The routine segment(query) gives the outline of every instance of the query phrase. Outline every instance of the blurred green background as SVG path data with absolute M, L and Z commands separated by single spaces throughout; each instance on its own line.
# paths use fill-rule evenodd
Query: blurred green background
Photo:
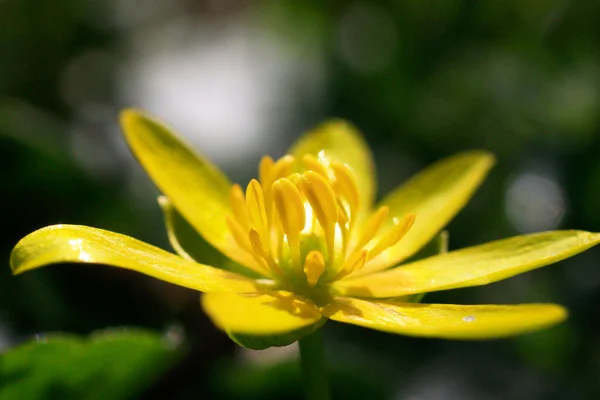
M 146 3 L 133 0 L 0 0 L 0 166 L 1 174 L 0 289 L 0 349 L 5 350 L 38 334 L 55 331 L 83 334 L 117 325 L 150 329 L 184 344 L 183 355 L 131 396 L 142 399 L 257 398 L 302 399 L 294 349 L 260 353 L 243 351 L 216 330 L 199 308 L 197 293 L 125 271 L 93 266 L 66 265 L 11 277 L 8 261 L 11 248 L 23 235 L 51 223 L 75 223 L 113 230 L 169 249 L 154 188 L 127 150 L 117 124 L 119 110 L 130 105 L 146 109 L 169 123 L 240 184 L 253 177 L 261 154 L 280 156 L 299 134 L 331 116 L 343 117 L 360 127 L 375 152 L 381 196 L 427 164 L 464 149 L 481 148 L 495 152 L 499 162 L 473 200 L 449 226 L 451 250 L 521 233 L 563 228 L 600 231 L 600 3 L 596 1 L 553 0 L 471 1 L 462 0 L 346 1 L 158 0 Z M 468 303 L 558 302 L 570 308 L 569 322 L 546 331 L 513 339 L 488 342 L 456 342 L 405 338 L 329 322 L 324 330 L 336 399 L 596 399 L 600 392 L 600 247 L 566 261 L 489 286 L 428 294 L 427 302 Z

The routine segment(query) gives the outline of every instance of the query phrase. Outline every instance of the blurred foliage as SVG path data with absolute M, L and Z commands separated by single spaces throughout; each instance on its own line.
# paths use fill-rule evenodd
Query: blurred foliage
M 43 336 L 0 355 L 0 399 L 35 399 L 88 400 L 96 399 L 109 400 L 129 399 L 141 392 L 143 388 L 159 376 L 176 360 L 178 352 L 160 336 L 149 332 L 133 331 L 111 332 L 94 332 L 90 338 L 83 339 L 70 335 L 59 335 Z
M 186 25 L 219 32 L 250 21 L 279 40 L 281 55 L 295 54 L 288 64 L 301 71 L 313 71 L 309 59 L 318 58 L 323 67 L 318 104 L 301 94 L 306 85 L 299 79 L 280 90 L 285 99 L 297 97 L 282 135 L 266 141 L 270 149 L 283 149 L 302 131 L 331 116 L 344 117 L 360 127 L 375 151 L 381 196 L 422 167 L 448 154 L 471 148 L 487 148 L 498 156 L 497 166 L 471 203 L 449 226 L 451 249 L 512 235 L 528 229 L 571 228 L 600 231 L 600 47 L 600 3 L 593 1 L 393 1 L 227 1 L 165 0 L 143 5 L 129 0 L 78 1 L 6 0 L 0 2 L 0 141 L 2 228 L 0 235 L 0 258 L 7 261 L 0 271 L 0 347 L 13 345 L 36 333 L 54 331 L 85 333 L 110 326 L 131 325 L 162 331 L 178 325 L 185 331 L 189 351 L 171 370 L 150 384 L 140 398 L 283 398 L 298 396 L 298 373 L 290 362 L 260 368 L 243 365 L 227 335 L 216 331 L 198 308 L 198 294 L 123 271 L 68 265 L 11 278 L 8 260 L 11 248 L 23 235 L 43 226 L 60 222 L 84 224 L 117 231 L 169 248 L 155 192 L 132 161 L 116 132 L 117 111 L 131 101 L 123 92 L 129 81 L 121 77 L 121 68 L 134 56 L 134 43 L 147 42 L 159 49 L 164 27 Z M 570 308 L 570 321 L 556 328 L 517 339 L 477 343 L 411 339 L 330 323 L 324 327 L 336 393 L 342 398 L 352 398 L 345 389 L 381 388 L 372 396 L 404 398 L 525 399 L 594 399 L 600 391 L 600 327 L 596 316 L 600 314 L 600 249 L 593 250 L 554 266 L 489 286 L 428 294 L 427 301 L 450 303 L 504 303 L 556 301 Z M 560 215 L 549 225 L 532 224 L 527 209 L 547 214 L 544 201 L 554 197 L 532 193 L 513 204 L 519 177 L 536 181 L 560 198 Z M 254 164 L 238 171 L 222 165 L 239 182 L 255 174 Z M 347 366 L 351 374 L 336 380 L 338 365 Z

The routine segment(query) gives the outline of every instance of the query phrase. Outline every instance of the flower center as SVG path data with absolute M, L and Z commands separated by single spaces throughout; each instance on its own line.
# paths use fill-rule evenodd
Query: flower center
M 397 243 L 408 231 L 415 219 L 411 214 L 400 221 L 394 220 L 394 225 L 387 233 L 376 238 L 388 216 L 389 210 L 384 205 L 365 220 L 359 191 L 354 174 L 347 165 L 331 161 L 321 151 L 318 158 L 308 154 L 300 161 L 289 155 L 275 161 L 267 156 L 262 158 L 259 169 L 259 181 L 253 179 L 247 187 L 245 195 L 239 185 L 232 185 L 230 196 L 233 214 L 226 220 L 233 238 L 240 250 L 250 254 L 255 263 L 254 267 L 275 280 L 285 289 L 312 297 L 321 292 L 326 293 L 331 282 L 364 268 L 372 260 Z

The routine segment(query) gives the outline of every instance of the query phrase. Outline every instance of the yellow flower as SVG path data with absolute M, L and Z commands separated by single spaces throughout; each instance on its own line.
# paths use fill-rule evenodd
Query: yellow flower
M 67 262 L 96 263 L 130 269 L 179 285 L 203 292 L 202 305 L 215 324 L 244 346 L 256 348 L 288 344 L 316 330 L 328 319 L 398 334 L 455 339 L 479 339 L 503 337 L 541 328 L 564 320 L 566 309 L 554 304 L 497 305 L 455 305 L 414 303 L 416 294 L 486 284 L 559 261 L 598 244 L 600 234 L 578 231 L 557 231 L 524 235 L 412 261 L 408 260 L 433 239 L 469 199 L 493 163 L 493 156 L 483 151 L 471 151 L 447 158 L 426 169 L 374 206 L 375 174 L 370 152 L 361 136 L 349 125 L 341 121 L 328 122 L 301 138 L 279 161 L 266 156 L 260 162 L 258 180 L 252 180 L 245 190 L 233 184 L 211 163 L 194 152 L 159 122 L 133 109 L 122 113 L 122 126 L 132 151 L 163 194 L 161 199 L 171 243 L 179 255 L 175 255 L 127 236 L 94 228 L 71 225 L 48 226 L 27 236 L 17 244 L 11 256 L 11 267 L 16 274 L 49 264 Z M 192 255 L 199 252 L 177 221 L 178 217 L 193 227 L 203 238 L 227 257 L 240 273 L 199 263 Z

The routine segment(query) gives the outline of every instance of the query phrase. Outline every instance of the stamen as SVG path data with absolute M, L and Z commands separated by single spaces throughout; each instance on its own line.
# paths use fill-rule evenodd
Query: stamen
M 292 182 L 285 178 L 281 178 L 274 182 L 272 189 L 275 206 L 278 211 L 284 233 L 289 236 L 296 236 L 301 232 L 305 224 L 305 216 L 304 205 L 299 190 Z
M 257 180 L 253 179 L 249 184 L 246 191 L 246 205 L 252 227 L 257 231 L 264 240 L 268 239 L 268 223 L 263 192 L 262 188 Z
M 371 241 L 375 236 L 385 221 L 389 213 L 389 207 L 383 206 L 378 209 L 368 220 L 362 230 L 362 235 L 359 240 L 356 244 L 354 248 L 360 249 Z
M 323 273 L 325 269 L 325 261 L 321 252 L 315 250 L 311 250 L 306 257 L 303 270 L 306 275 L 309 285 L 314 286 L 318 281 L 320 277 Z
M 291 167 L 295 161 L 294 157 L 290 155 L 286 155 L 278 160 L 272 165 L 268 174 L 265 173 L 264 181 L 261 180 L 263 190 L 267 216 L 270 222 L 272 218 L 272 195 L 271 191 L 273 182 L 280 178 L 289 174 Z
M 348 214 L 346 208 L 338 197 L 337 201 L 338 207 L 338 222 L 337 226 L 339 227 L 341 233 L 342 243 L 342 254 L 345 256 L 348 249 L 349 239 L 350 226 L 347 225 L 349 221 L 352 223 Z
M 268 276 L 272 275 L 271 274 L 265 259 L 259 257 L 253 249 L 248 236 L 244 231 L 244 228 L 242 228 L 238 221 L 230 217 L 226 217 L 226 222 L 233 237 L 237 245 L 243 250 L 247 252 L 251 255 L 254 260 L 256 264 L 253 268 L 259 272 Z
M 342 203 L 339 198 L 335 201 L 337 201 L 338 209 L 338 221 L 340 225 L 341 226 L 345 226 L 348 221 L 350 221 L 350 216 Z
M 290 175 L 285 178 L 287 179 L 293 183 L 296 187 L 300 187 L 302 183 L 302 175 L 298 173 L 294 173 Z
M 351 170 L 346 165 L 338 163 L 331 163 L 330 168 L 334 171 L 336 179 L 333 184 L 334 190 L 346 200 L 350 208 L 352 216 L 355 217 L 360 204 L 360 193 L 353 174 Z
M 250 222 L 248 212 L 246 207 L 246 203 L 244 195 L 240 185 L 234 184 L 230 190 L 230 202 L 232 207 L 233 213 L 236 219 L 242 227 L 249 231 L 250 228 Z
M 251 228 L 248 237 L 255 254 L 257 255 L 266 261 L 271 270 L 277 273 L 281 273 L 281 270 L 275 261 L 270 253 L 265 247 L 258 232 Z
M 306 219 L 304 205 L 301 195 L 297 188 L 292 182 L 284 178 L 276 180 L 272 187 L 273 198 L 278 217 L 283 231 L 287 236 L 293 259 L 295 263 L 299 263 L 300 255 L 299 237 L 300 233 L 304 228 Z
M 251 244 L 246 233 L 243 228 L 238 221 L 230 217 L 226 217 L 226 222 L 233 237 L 237 245 L 244 250 L 253 255 L 253 249 Z
M 259 234 L 256 230 L 252 229 L 251 229 L 248 235 L 249 239 L 249 241 L 251 244 L 253 250 L 256 254 L 265 259 L 267 258 L 267 253 L 264 248 Z
M 337 276 L 336 279 L 340 279 L 347 275 L 348 275 L 363 268 L 368 258 L 368 250 L 362 250 L 355 253 L 347 259 Z
M 316 217 L 323 229 L 329 254 L 329 261 L 333 261 L 334 249 L 334 245 L 335 225 L 338 219 L 338 209 L 335 195 L 330 185 L 317 173 L 313 171 L 308 171 L 303 174 L 303 180 L 302 189 L 313 210 Z
M 261 184 L 264 189 L 272 173 L 274 163 L 273 159 L 269 156 L 264 156 L 261 160 L 259 166 L 259 179 Z
M 307 167 L 307 169 L 313 171 L 317 173 L 327 181 L 329 180 L 329 175 L 326 167 L 313 156 L 309 154 L 303 155 L 303 161 Z
M 400 222 L 395 224 L 395 226 L 373 247 L 369 253 L 369 260 L 373 259 L 385 250 L 390 247 L 395 245 L 402 239 L 412 226 L 415 220 L 415 214 L 409 214 Z
M 286 155 L 278 160 L 274 165 L 272 170 L 271 183 L 278 179 L 283 177 L 289 175 L 291 168 L 295 161 L 294 157 L 290 155 Z

